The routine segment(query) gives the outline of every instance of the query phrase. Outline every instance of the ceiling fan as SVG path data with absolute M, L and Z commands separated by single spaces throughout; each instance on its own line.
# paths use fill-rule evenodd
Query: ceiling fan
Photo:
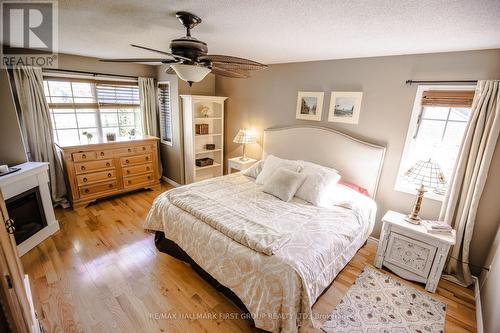
M 248 59 L 224 55 L 214 55 L 208 54 L 208 47 L 206 43 L 191 36 L 191 30 L 196 26 L 202 22 L 201 18 L 189 12 L 180 11 L 176 13 L 176 16 L 186 29 L 186 36 L 171 41 L 170 46 L 170 52 L 166 52 L 142 46 L 131 44 L 132 47 L 144 49 L 164 55 L 162 58 L 143 58 L 121 59 L 103 59 L 100 61 L 111 62 L 159 62 L 170 65 L 166 72 L 169 74 L 176 74 L 181 79 L 188 82 L 191 87 L 193 82 L 199 82 L 210 72 L 217 75 L 235 78 L 250 78 L 249 71 L 262 69 L 268 66 Z

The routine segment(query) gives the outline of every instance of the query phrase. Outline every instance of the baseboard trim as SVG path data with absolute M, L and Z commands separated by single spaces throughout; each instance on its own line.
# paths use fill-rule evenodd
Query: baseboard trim
M 166 176 L 162 176 L 161 179 L 171 185 L 175 187 L 179 187 L 182 185 L 176 182 L 171 179 L 167 178 Z
M 476 317 L 477 333 L 483 333 L 484 331 L 482 313 L 481 301 L 480 294 L 479 281 L 477 277 L 476 276 L 472 276 L 474 283 L 475 304 L 476 308 Z

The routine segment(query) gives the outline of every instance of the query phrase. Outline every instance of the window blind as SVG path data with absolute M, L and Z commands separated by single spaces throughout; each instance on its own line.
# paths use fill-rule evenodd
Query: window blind
M 424 91 L 422 97 L 422 106 L 447 107 L 471 107 L 475 91 L 454 91 L 434 90 L 429 91 Z
M 102 107 L 111 106 L 114 108 L 125 108 L 136 107 L 140 105 L 139 93 L 139 89 L 137 85 L 124 84 L 110 83 L 96 83 L 97 100 L 101 108 Z
M 158 85 L 159 110 L 160 112 L 160 130 L 161 140 L 168 143 L 172 143 L 172 118 L 170 98 L 170 91 L 168 83 L 162 83 Z

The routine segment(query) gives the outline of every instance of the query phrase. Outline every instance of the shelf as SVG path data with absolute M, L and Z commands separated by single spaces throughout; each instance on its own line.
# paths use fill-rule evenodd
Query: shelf
M 223 134 L 195 134 L 195 137 L 205 137 L 216 136 L 220 136 Z
M 221 165 L 221 164 L 214 162 L 212 165 L 201 167 L 196 166 L 196 170 L 203 170 L 213 168 L 222 166 Z
M 217 149 L 209 150 L 206 149 L 197 151 L 196 152 L 195 154 L 202 154 L 214 152 L 219 152 L 223 149 Z
M 221 117 L 196 117 L 193 119 L 198 120 L 219 120 L 223 118 Z

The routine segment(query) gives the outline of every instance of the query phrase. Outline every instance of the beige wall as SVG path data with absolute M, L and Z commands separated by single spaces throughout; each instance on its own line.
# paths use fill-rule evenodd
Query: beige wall
M 241 147 L 233 143 L 232 139 L 240 127 L 253 127 L 261 133 L 265 128 L 295 124 L 312 124 L 333 128 L 362 139 L 386 146 L 387 150 L 377 196 L 379 220 L 388 208 L 407 213 L 411 208 L 415 197 L 394 190 L 394 186 L 417 87 L 404 84 L 407 79 L 436 80 L 452 80 L 500 78 L 500 50 L 493 50 L 417 55 L 365 58 L 271 65 L 268 69 L 252 73 L 252 78 L 242 80 L 216 77 L 216 94 L 229 97 L 226 103 L 226 117 L 225 132 L 226 158 L 241 154 Z M 477 221 L 476 236 L 473 243 L 471 256 L 475 265 L 482 265 L 493 236 L 489 232 L 500 219 L 498 208 L 493 205 L 492 184 L 498 184 L 500 177 L 498 170 L 500 163 L 500 153 L 497 148 L 492 168 L 496 168 L 489 180 L 481 203 Z M 326 121 L 329 105 L 329 95 L 330 91 L 363 91 L 362 108 L 358 125 L 330 123 Z M 299 90 L 325 92 L 322 122 L 295 120 L 297 94 Z M 421 214 L 425 218 L 433 219 L 439 216 L 440 202 L 425 198 Z M 250 156 L 260 158 L 260 146 L 254 145 L 248 149 Z M 372 235 L 378 238 L 381 226 L 378 222 Z
M 483 319 L 484 331 L 486 333 L 493 333 L 500 332 L 500 318 L 497 314 L 500 307 L 500 230 L 497 230 L 494 244 L 486 261 L 486 266 L 490 268 L 490 272 L 484 271 L 480 278 L 480 282 L 481 306 Z
M 183 147 L 182 124 L 182 110 L 180 98 L 177 97 L 182 94 L 205 95 L 215 95 L 215 76 L 210 74 L 201 82 L 195 83 L 190 88 L 186 81 L 179 80 L 176 75 L 171 75 L 164 73 L 168 67 L 167 65 L 157 66 L 156 76 L 159 82 L 164 81 L 170 82 L 172 99 L 171 97 L 173 140 L 172 145 L 161 144 L 160 147 L 162 155 L 163 172 L 166 177 L 180 184 L 184 184 L 184 166 Z

